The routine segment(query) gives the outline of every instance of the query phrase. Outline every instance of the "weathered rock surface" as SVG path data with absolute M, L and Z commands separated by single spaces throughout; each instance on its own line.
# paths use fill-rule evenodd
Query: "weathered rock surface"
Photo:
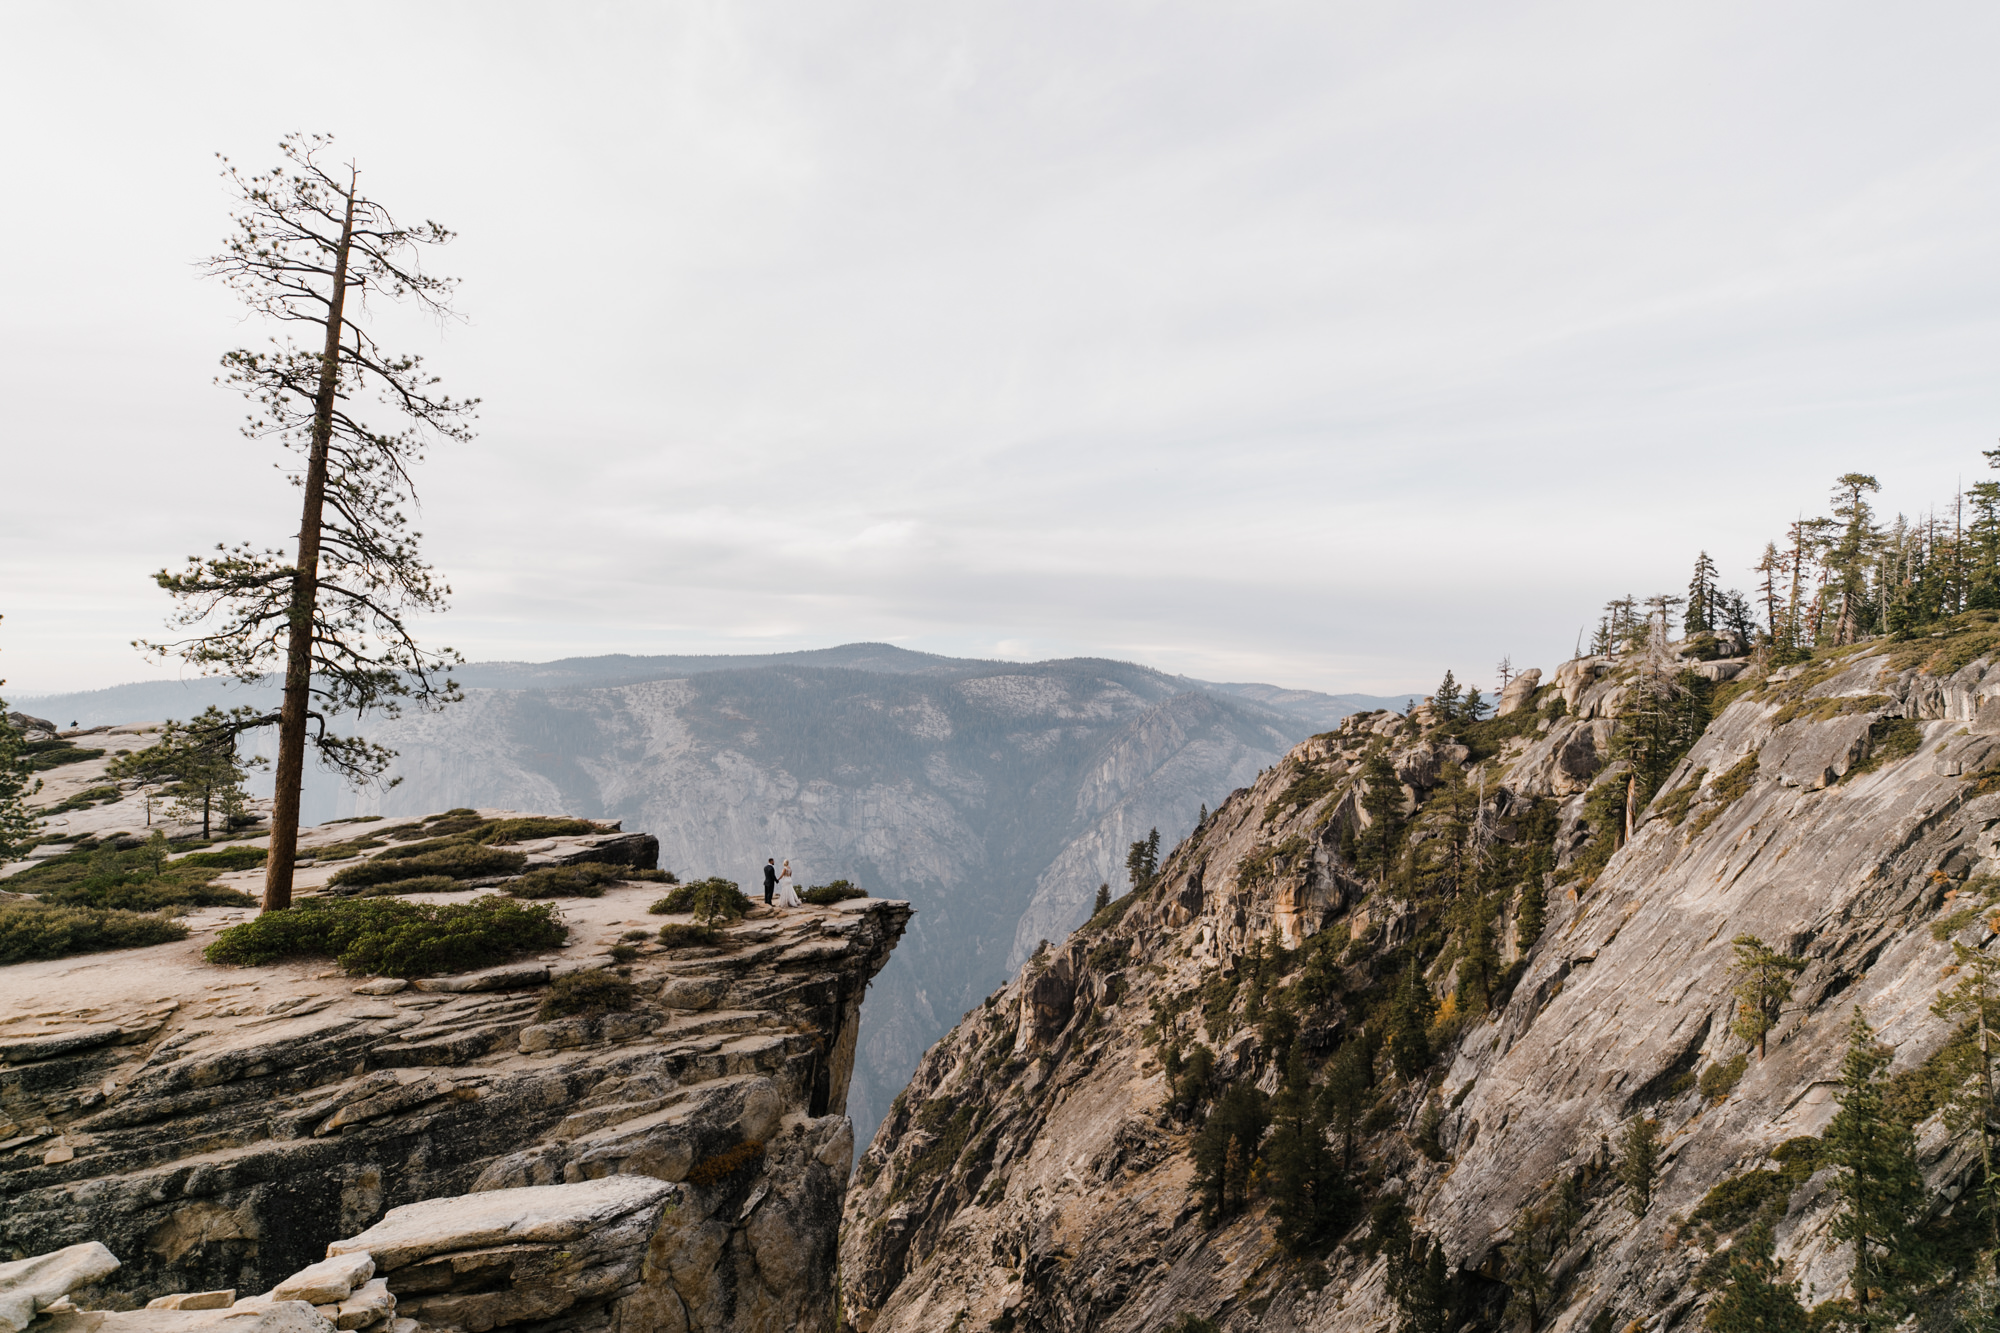
M 1800 670 L 1757 674 L 1712 723 L 1600 874 L 1559 885 L 1510 993 L 1458 1030 L 1423 1082 L 1388 1080 L 1361 1147 L 1371 1198 L 1400 1197 L 1497 1322 L 1516 1219 L 1564 1179 L 1579 1183 L 1584 1212 L 1551 1262 L 1557 1302 L 1541 1329 L 1694 1327 L 1707 1296 L 1691 1279 L 1712 1251 L 1684 1219 L 1716 1183 L 1761 1165 L 1782 1141 L 1824 1131 L 1855 1005 L 1910 1070 L 1942 1047 L 1950 1028 L 1929 1010 L 1952 954 L 1929 930 L 1970 876 L 2000 872 L 2000 796 L 1974 784 L 2000 762 L 2000 671 L 1984 660 L 1936 677 L 1867 646 Z M 1363 747 L 1384 741 L 1410 777 L 1429 778 L 1438 740 L 1417 717 L 1352 717 L 1237 793 L 1166 861 L 1154 885 L 1029 964 L 931 1050 L 862 1161 L 842 1235 L 844 1308 L 853 1328 L 881 1333 L 1003 1324 L 1040 1330 L 1151 1331 L 1195 1314 L 1230 1330 L 1381 1330 L 1401 1318 L 1385 1291 L 1386 1259 L 1357 1252 L 1366 1222 L 1318 1268 L 1280 1255 L 1267 1203 L 1206 1228 L 1192 1190 L 1191 1123 L 1174 1114 L 1156 1043 L 1162 1030 L 1214 1042 L 1216 1088 L 1249 1080 L 1272 1092 L 1282 1072 L 1242 995 L 1253 949 L 1274 936 L 1294 946 L 1336 927 L 1379 957 L 1411 939 L 1421 920 L 1408 903 L 1365 882 L 1341 851 L 1369 823 L 1357 800 Z M 1507 838 L 1539 799 L 1560 802 L 1556 849 L 1565 863 L 1591 842 L 1583 811 L 1591 784 L 1624 781 L 1611 759 L 1611 730 L 1637 689 L 1631 661 L 1596 657 L 1566 664 L 1520 709 L 1477 789 L 1480 827 Z M 1711 1103 L 1694 1076 L 1736 1056 L 1731 939 L 1751 933 L 1808 961 L 1765 1058 Z M 1778 1255 L 1809 1305 L 1843 1290 L 1846 1252 L 1828 1237 L 1834 1197 L 1819 1176 L 1797 1191 L 1777 1235 Z M 1665 1157 L 1651 1208 L 1635 1219 L 1606 1173 L 1618 1129 L 1641 1113 L 1660 1122 Z M 1918 1129 L 1934 1206 L 1948 1209 L 1977 1155 L 1935 1115 Z M 1293 1047 L 1324 1057 L 1361 1016 L 1338 997 L 1304 1018 Z M 1375 985 L 1352 949 L 1329 982 L 1333 996 Z M 1512 954 L 1515 908 L 1500 922 L 1504 964 Z M 1991 949 L 1995 934 L 1977 924 L 1961 940 Z M 1427 1104 L 1435 1117 L 1429 1147 L 1419 1143 Z
M 572 928 L 570 947 L 511 967 L 395 988 L 359 983 L 318 962 L 229 970 L 200 962 L 201 935 L 182 944 L 0 968 L 0 1245 L 21 1256 L 101 1241 L 123 1264 L 78 1292 L 78 1305 L 129 1304 L 186 1293 L 250 1291 L 269 1320 L 296 1321 L 286 1302 L 341 1329 L 376 1326 L 412 1259 L 385 1241 L 355 1248 L 357 1232 L 386 1237 L 411 1220 L 487 1210 L 486 1195 L 527 1197 L 548 1186 L 672 1197 L 672 1225 L 687 1241 L 644 1260 L 651 1227 L 634 1263 L 666 1264 L 691 1328 L 829 1327 L 835 1233 L 854 1142 L 844 1111 L 863 995 L 910 919 L 908 904 L 871 899 L 750 917 L 721 949 L 665 950 L 647 943 L 628 969 L 639 999 L 632 1011 L 537 1021 L 550 976 L 608 962 L 599 950 L 663 920 L 646 912 L 661 886 L 627 883 L 562 906 Z M 572 1289 L 578 1308 L 606 1309 L 607 1275 L 521 1259 L 510 1272 Z M 479 1328 L 550 1317 L 526 1296 Z M 144 1318 L 198 1319 L 208 1314 L 184 1301 Z M 453 1232 L 460 1249 L 543 1243 L 532 1236 L 474 1243 Z M 698 1012 L 660 1000 L 693 989 L 709 1000 Z M 449 1284 L 409 1294 L 426 1300 L 468 1290 Z
M 96 1242 L 85 1242 L 48 1254 L 37 1255 L 0 1264 L 0 1328 L 10 1333 L 19 1333 L 40 1313 L 64 1298 L 72 1291 L 92 1284 L 116 1271 L 120 1263 L 106 1247 Z

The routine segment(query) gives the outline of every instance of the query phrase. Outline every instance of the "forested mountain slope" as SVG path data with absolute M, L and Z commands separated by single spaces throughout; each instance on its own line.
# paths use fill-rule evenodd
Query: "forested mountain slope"
M 1982 1058 L 1970 1008 L 1941 1015 L 1939 997 L 1990 982 L 2000 850 L 2000 614 L 1970 611 L 1914 639 L 1868 639 L 1780 667 L 1706 632 L 1669 648 L 1662 635 L 1514 682 L 1498 716 L 1480 721 L 1446 707 L 1350 717 L 1232 796 L 1168 857 L 1149 886 L 1107 906 L 1063 946 L 1042 951 L 926 1056 L 862 1161 L 843 1229 L 844 1310 L 857 1330 L 1435 1329 L 1804 1329 L 1806 1306 L 1857 1324 L 1914 1311 L 1941 1328 L 1991 1259 L 1992 1223 L 1980 1207 Z M 1860 1272 L 1844 1166 L 1869 1189 Z

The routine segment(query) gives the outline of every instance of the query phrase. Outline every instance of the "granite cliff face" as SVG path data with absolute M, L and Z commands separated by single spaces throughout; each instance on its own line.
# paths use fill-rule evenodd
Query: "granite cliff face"
M 408 982 L 351 978 L 322 960 L 230 969 L 203 962 L 200 948 L 248 909 L 199 908 L 186 916 L 196 933 L 179 944 L 0 967 L 0 1243 L 16 1258 L 100 1242 L 120 1265 L 77 1291 L 77 1305 L 115 1309 L 182 1292 L 265 1291 L 357 1235 L 444 1199 L 446 1219 L 598 1208 L 571 1188 L 598 1182 L 624 1202 L 593 1224 L 500 1241 L 466 1232 L 395 1262 L 376 1256 L 408 1318 L 470 1332 L 508 1326 L 699 1329 L 831 1328 L 835 1230 L 854 1148 L 845 1107 L 864 993 L 910 920 L 908 904 L 869 898 L 750 917 L 717 949 L 625 944 L 636 1003 L 622 1010 L 542 1018 L 537 1011 L 553 977 L 610 962 L 605 950 L 655 927 L 660 884 L 614 883 L 598 897 L 562 901 L 570 937 L 562 949 L 473 973 Z M 650 836 L 610 832 L 527 843 L 528 866 L 644 860 L 657 852 Z M 336 867 L 324 861 L 300 873 L 301 894 L 320 889 Z M 351 826 L 311 831 L 303 852 L 354 834 Z
M 878 643 L 763 656 L 582 658 L 550 663 L 476 663 L 455 673 L 469 688 L 465 705 L 369 732 L 402 752 L 397 789 L 360 800 L 324 775 L 309 771 L 305 801 L 309 821 L 372 813 L 399 816 L 464 805 L 531 809 L 622 821 L 660 836 L 664 864 L 684 876 L 719 874 L 749 884 L 767 856 L 791 857 L 805 884 L 843 877 L 916 904 L 917 947 L 900 950 L 873 991 L 850 1106 L 867 1135 L 922 1053 L 964 1008 L 1004 981 L 1043 937 L 1059 938 L 1083 920 L 1099 883 L 1123 887 L 1125 846 L 1157 826 L 1170 842 L 1193 826 L 1199 809 L 1277 760 L 1298 739 L 1375 700 L 1250 684 L 1211 685 L 1126 663 L 1086 660 L 1017 664 L 938 657 Z M 202 682 L 136 685 L 33 702 L 33 710 L 90 724 L 193 715 L 210 701 L 225 707 L 263 696 Z M 78 828 L 101 826 L 112 812 L 69 811 Z
M 1540 1284 L 1538 1329 L 1688 1328 L 1713 1296 L 1715 1260 L 1745 1221 L 1699 1207 L 1726 1180 L 1775 1191 L 1775 1253 L 1807 1305 L 1843 1294 L 1853 1250 L 1831 1238 L 1832 1174 L 1781 1146 L 1825 1131 L 1856 1005 L 1895 1052 L 1896 1073 L 1924 1070 L 1955 1029 L 1930 1011 L 1954 956 L 1931 929 L 1977 878 L 2000 870 L 2000 681 L 1989 624 L 1940 642 L 1865 644 L 1776 672 L 1742 659 L 1666 662 L 1716 684 L 1713 718 L 1621 840 L 1628 766 L 1611 760 L 1615 737 L 1635 726 L 1661 662 L 1588 658 L 1515 683 L 1498 718 L 1475 727 L 1433 725 L 1429 711 L 1359 716 L 1298 746 L 1174 851 L 1155 882 L 1034 959 L 928 1053 L 862 1161 L 842 1232 L 846 1318 L 871 1333 L 945 1327 L 1147 1331 L 1196 1315 L 1229 1330 L 1384 1329 L 1407 1317 L 1388 1292 L 1392 1255 L 1434 1237 L 1463 1321 L 1509 1327 L 1508 1296 Z M 1426 962 L 1435 1055 L 1404 1076 L 1376 1053 L 1352 1178 L 1364 1196 L 1337 1244 L 1295 1255 L 1276 1244 L 1275 1181 L 1244 1161 L 1246 1203 L 1206 1219 L 1190 1145 L 1231 1088 L 1280 1092 L 1296 1057 L 1323 1082 L 1333 1053 L 1395 1006 L 1412 953 Z M 1805 961 L 1760 1062 L 1733 1033 L 1733 938 L 1747 933 Z M 1428 888 L 1456 846 L 1520 872 L 1491 903 L 1492 984 L 1468 986 L 1476 955 L 1463 917 Z M 1933 1225 L 1949 1227 L 1977 1147 L 1927 1105 L 1918 1130 Z M 1663 1158 L 1651 1203 L 1636 1217 L 1611 1170 L 1620 1133 L 1637 1116 L 1657 1121 Z M 1415 848 L 1401 871 L 1364 868 L 1377 818 L 1408 817 Z M 1373 749 L 1391 762 L 1398 786 L 1370 801 L 1363 762 Z M 1524 952 L 1519 948 L 1530 883 L 1546 887 L 1545 922 Z M 1994 929 L 1975 917 L 1957 939 L 1991 948 Z M 1212 1073 L 1186 1073 L 1197 1042 L 1213 1052 Z

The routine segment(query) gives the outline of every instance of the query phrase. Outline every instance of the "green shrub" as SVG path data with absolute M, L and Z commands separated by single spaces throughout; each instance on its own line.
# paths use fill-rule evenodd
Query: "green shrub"
M 196 852 L 180 857 L 171 864 L 177 867 L 192 867 L 211 868 L 223 871 L 239 871 L 264 865 L 268 855 L 265 849 L 250 847 L 232 847 L 213 852 Z
M 1810 1178 L 1821 1166 L 1825 1148 L 1822 1140 L 1813 1136 L 1799 1136 L 1786 1140 L 1771 1151 L 1771 1157 L 1780 1163 L 1781 1173 L 1790 1187 L 1795 1188 Z
M 659 943 L 669 948 L 692 947 L 716 947 L 722 944 L 725 938 L 722 932 L 713 927 L 689 923 L 668 923 L 660 928 L 658 935 Z
M 596 898 L 603 896 L 605 884 L 616 882 L 623 877 L 624 868 L 600 863 L 582 863 L 577 865 L 545 867 L 528 872 L 503 886 L 504 892 L 516 898 L 533 899 L 573 896 Z
M 524 854 L 467 843 L 451 843 L 417 854 L 389 859 L 388 854 L 341 869 L 329 881 L 334 886 L 372 887 L 399 880 L 441 874 L 457 879 L 470 879 L 518 872 L 526 863 Z
M 586 835 L 606 831 L 606 826 L 584 819 L 536 816 L 490 821 L 466 834 L 471 841 L 491 845 L 552 837 Z
M 217 853 L 199 853 L 169 861 L 164 859 L 166 846 L 164 839 L 148 844 L 128 841 L 80 843 L 74 850 L 44 860 L 8 879 L 7 889 L 36 894 L 48 905 L 149 912 L 171 906 L 252 905 L 255 900 L 237 891 L 211 883 L 223 870 L 244 868 L 234 861 L 248 849 L 230 849 Z M 256 851 L 252 866 L 264 855 Z
M 344 886 L 328 889 L 329 894 L 346 897 L 389 896 L 428 893 L 458 892 L 465 888 L 464 883 L 447 875 L 431 874 L 369 886 Z
M 1747 1071 L 1748 1055 L 1747 1050 L 1727 1062 L 1710 1064 L 1703 1072 L 1699 1081 L 1700 1093 L 1705 1101 L 1718 1101 L 1727 1097 Z
M 816 905 L 828 906 L 841 901 L 864 898 L 868 896 L 867 892 L 844 879 L 837 879 L 826 885 L 809 887 L 799 894 L 802 901 Z
M 614 962 L 621 964 L 628 964 L 636 960 L 640 955 L 641 951 L 634 945 L 622 942 L 610 946 L 607 952 Z
M 0 964 L 149 945 L 185 939 L 189 928 L 163 915 L 16 901 L 0 903 Z
M 739 919 L 747 915 L 753 904 L 749 898 L 742 894 L 734 882 L 718 877 L 712 877 L 676 886 L 668 894 L 651 905 L 649 911 L 654 914 L 692 913 L 701 924 Z
M 628 980 L 599 967 L 566 974 L 554 980 L 537 1009 L 537 1021 L 544 1022 L 571 1016 L 597 1016 L 605 1013 L 629 1011 L 636 1005 L 636 987 Z
M 42 901 L 49 905 L 151 912 L 167 908 L 202 906 L 254 906 L 256 900 L 242 892 L 204 882 L 190 884 L 163 877 L 122 879 L 114 882 L 68 886 L 42 894 Z
M 114 803 L 120 799 L 121 793 L 117 787 L 108 785 L 90 788 L 74 794 L 39 814 L 59 814 L 88 808 L 94 805 Z
M 523 905 L 505 897 L 489 895 L 465 904 L 418 904 L 387 896 L 352 899 L 309 898 L 286 910 L 270 912 L 222 932 L 203 952 L 209 962 L 232 965 L 258 965 L 292 957 L 333 956 L 348 973 L 409 977 L 464 971 L 505 961 L 521 953 L 553 948 L 567 936 L 567 930 L 548 905 Z
M 58 739 L 25 744 L 20 747 L 22 761 L 29 772 L 38 772 L 102 757 L 106 753 L 104 749 L 82 748 L 67 740 Z
M 1762 1169 L 1754 1169 L 1720 1182 L 1707 1193 L 1691 1215 L 1690 1221 L 1710 1223 L 1719 1230 L 1731 1230 L 1746 1223 L 1769 1201 L 1789 1194 L 1791 1186 L 1780 1173 Z

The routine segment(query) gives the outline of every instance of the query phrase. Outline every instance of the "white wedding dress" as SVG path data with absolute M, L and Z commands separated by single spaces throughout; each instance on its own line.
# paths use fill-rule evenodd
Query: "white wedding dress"
M 777 886 L 776 905 L 781 908 L 796 908 L 803 905 L 794 890 L 791 872 L 788 863 L 780 875 Z

